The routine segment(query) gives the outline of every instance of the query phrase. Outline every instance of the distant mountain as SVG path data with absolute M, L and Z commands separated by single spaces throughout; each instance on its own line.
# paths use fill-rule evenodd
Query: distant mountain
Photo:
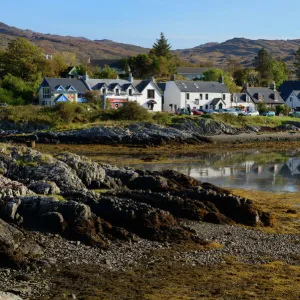
M 126 57 L 143 53 L 147 53 L 149 49 L 133 45 L 118 43 L 107 39 L 99 40 L 92 40 L 82 37 L 61 36 L 57 35 L 39 33 L 28 30 L 23 30 L 13 27 L 12 27 L 0 22 L 0 49 L 5 49 L 9 41 L 17 37 L 24 37 L 26 38 L 43 49 L 46 54 L 51 54 L 64 51 L 76 53 L 76 55 L 80 61 L 87 61 L 88 58 L 95 59 L 113 59 Z
M 133 45 L 119 43 L 106 39 L 96 40 L 92 40 L 82 37 L 61 36 L 57 35 L 37 33 L 30 30 L 22 30 L 5 24 L 0 22 L 0 49 L 6 48 L 8 41 L 17 37 L 25 37 L 43 49 L 45 53 L 50 54 L 57 52 L 66 51 L 76 53 L 77 57 L 82 61 L 86 61 L 89 57 L 92 59 L 116 59 L 149 52 L 149 49 Z M 274 58 L 279 58 L 285 61 L 292 67 L 293 54 L 300 46 L 300 39 L 292 40 L 252 40 L 244 38 L 234 38 L 222 43 L 207 43 L 193 48 L 176 50 L 174 52 L 184 60 L 192 63 L 211 62 L 218 67 L 222 67 L 226 66 L 229 58 L 234 58 L 241 62 L 244 66 L 250 66 L 254 57 L 262 47 L 266 48 Z
M 217 66 L 225 66 L 227 63 L 229 58 L 235 58 L 244 65 L 248 66 L 252 64 L 253 59 L 262 47 L 266 48 L 271 54 L 275 58 L 281 59 L 286 62 L 291 66 L 293 59 L 293 53 L 300 48 L 300 39 L 292 40 L 265 40 L 261 39 L 257 40 L 252 40 L 244 38 L 234 38 L 221 43 L 210 43 L 187 49 L 178 50 L 174 51 L 182 58 L 192 63 L 197 63 L 207 61 L 212 61 Z

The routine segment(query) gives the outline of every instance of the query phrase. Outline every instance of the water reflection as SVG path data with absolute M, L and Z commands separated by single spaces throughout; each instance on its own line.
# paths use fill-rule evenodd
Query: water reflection
M 176 170 L 203 181 L 209 182 L 224 187 L 255 189 L 270 191 L 281 191 L 296 192 L 300 191 L 300 152 L 295 151 L 291 152 L 280 152 L 264 153 L 257 151 L 247 152 L 229 152 L 210 154 L 205 154 L 193 158 L 193 161 L 185 162 L 176 162 L 169 164 L 161 164 L 157 163 L 149 165 L 142 164 L 134 165 L 135 168 L 148 169 L 152 170 L 171 169 Z

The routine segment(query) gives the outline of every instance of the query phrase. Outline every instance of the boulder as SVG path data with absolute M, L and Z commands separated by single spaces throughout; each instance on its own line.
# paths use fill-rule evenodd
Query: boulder
M 36 182 L 31 182 L 28 186 L 28 188 L 37 194 L 42 195 L 56 195 L 60 194 L 60 190 L 58 186 L 57 186 L 55 182 L 47 181 L 38 181 Z

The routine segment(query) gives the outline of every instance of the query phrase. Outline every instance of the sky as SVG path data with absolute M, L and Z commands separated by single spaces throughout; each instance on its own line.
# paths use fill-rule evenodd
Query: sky
M 243 37 L 253 39 L 291 39 L 300 38 L 300 27 L 299 22 L 300 0 L 254 0 L 250 1 L 232 0 L 172 0 L 153 0 L 149 1 L 137 0 L 116 0 L 112 1 L 94 0 L 85 1 L 79 0 L 53 0 L 49 1 L 33 0 L 22 0 L 6 1 L 2 0 L 0 8 L 0 22 L 22 29 L 29 29 L 34 31 L 61 35 L 80 36 L 92 39 L 108 39 L 118 42 L 137 45 L 150 48 L 163 31 L 173 49 L 181 49 L 194 47 L 209 42 L 222 42 L 235 37 Z

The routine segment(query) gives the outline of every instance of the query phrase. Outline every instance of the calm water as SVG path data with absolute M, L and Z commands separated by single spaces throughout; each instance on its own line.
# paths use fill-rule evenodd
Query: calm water
M 209 182 L 224 187 L 252 189 L 281 192 L 300 192 L 300 149 L 292 151 L 284 152 L 269 152 L 269 153 L 257 151 L 228 152 L 209 154 L 204 154 L 192 158 L 187 157 L 185 162 L 179 160 L 186 159 L 183 157 L 169 164 L 161 164 L 157 163 L 149 164 L 137 164 L 131 166 L 135 168 L 154 170 L 171 169 L 179 171 L 191 176 L 204 182 Z

